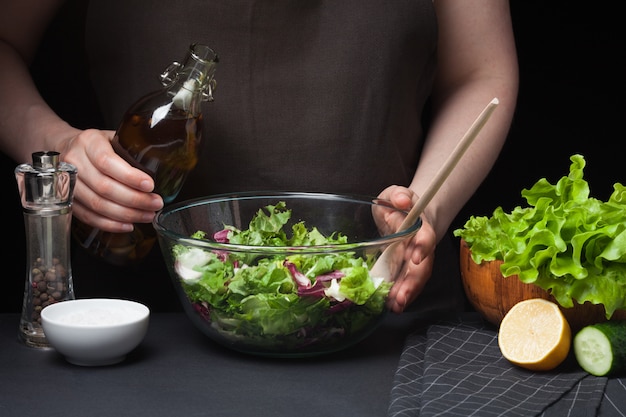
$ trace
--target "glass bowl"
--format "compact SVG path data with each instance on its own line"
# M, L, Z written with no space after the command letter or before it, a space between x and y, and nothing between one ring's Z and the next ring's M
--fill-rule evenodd
M312 193L268 192L266 193L221 195L185 201L167 206L156 215L153 222L167 267L185 312L195 326L215 342L240 352L273 357L303 357L331 353L356 344L374 331L387 312L385 300L402 263L403 243L419 229L421 222L395 232L407 213L396 209L387 201L369 197ZM370 270L382 252L393 243L383 269L377 264L376 274L370 274ZM393 222L392 227L385 227L383 220Z

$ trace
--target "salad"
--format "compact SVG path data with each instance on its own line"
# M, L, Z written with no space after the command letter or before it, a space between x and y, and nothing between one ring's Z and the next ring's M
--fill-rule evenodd
M569 176L563 177L554 185L542 178L532 188L523 190L522 195L528 202L528 207L517 207L508 214L499 206L490 217L471 217L462 228L454 231L454 235L462 238L469 244L474 262L502 260L501 271L504 277L517 275L522 282L535 284L551 293L562 307L573 307L575 301L581 304L587 302L604 305L606 317L610 318L617 309L626 309L626 187L619 183L614 183L613 192L607 201L601 201L590 196L589 184L583 179L584 159L582 155L572 155Z
M373 321L377 320L385 310L385 300L393 283L370 276L369 270L375 260L368 256L359 257L355 251L307 253L297 251L277 250L275 254L249 251L212 251L178 244L173 247L176 273L181 281L182 287L197 313L213 327L226 341L271 349L276 347L295 349L327 343L331 345L344 338L349 340L371 329ZM285 201L259 209L244 231L228 224L212 236L203 231L197 231L191 237L197 239L210 239L222 243L279 248L347 244L347 237L338 232L326 237L315 227L309 228L302 222L293 223L289 234L287 224L291 217L291 210L287 209Z

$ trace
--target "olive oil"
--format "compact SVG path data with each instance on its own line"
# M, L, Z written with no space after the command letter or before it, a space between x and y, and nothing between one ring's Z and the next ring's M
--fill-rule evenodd
M150 116L146 114L127 114L118 132L113 139L113 146L116 152L132 165L146 172L152 176L155 182L155 192L162 196L165 203L171 202L179 193L190 171L196 166L201 142L202 116L188 117L181 112L180 116L163 120L154 127L150 127Z

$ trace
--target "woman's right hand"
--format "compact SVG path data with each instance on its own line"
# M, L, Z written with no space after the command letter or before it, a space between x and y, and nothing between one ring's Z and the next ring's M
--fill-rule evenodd
M60 154L60 159L75 166L78 170L73 200L73 215L83 222L101 230L112 232L125 232L133 229L133 223L147 223L152 221L156 211L163 207L162 197L152 192L155 183L147 173L133 167L115 153L111 144L114 132L90 129L85 131L75 130L73 136L57 143L55 148Z

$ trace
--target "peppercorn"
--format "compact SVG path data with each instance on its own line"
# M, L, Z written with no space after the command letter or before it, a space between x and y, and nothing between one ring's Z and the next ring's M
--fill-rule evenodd
M32 314L32 320L37 323L41 323L41 318L40 316L41 310L47 306L65 298L68 290L65 280L67 276L68 270L64 265L60 264L58 258L53 258L50 265L45 265L43 258L37 258L30 272L31 276L32 298L30 301L33 307Z

